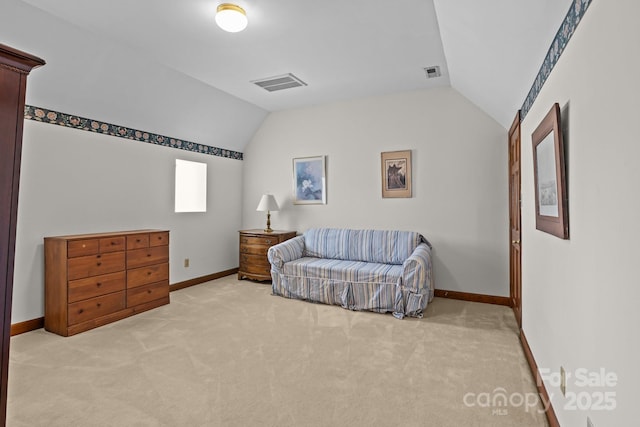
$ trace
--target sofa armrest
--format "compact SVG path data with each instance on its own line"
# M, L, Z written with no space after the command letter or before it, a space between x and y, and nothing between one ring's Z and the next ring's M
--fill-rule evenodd
M428 294L430 301L433 297L434 290L433 283L432 265L431 258L431 249L427 243L420 243L410 256L403 262L403 276L402 278L404 287L416 292Z
M268 259L272 266L272 269L280 270L286 262L294 260L302 257L304 248L304 236L298 236L273 246L269 248L267 255Z

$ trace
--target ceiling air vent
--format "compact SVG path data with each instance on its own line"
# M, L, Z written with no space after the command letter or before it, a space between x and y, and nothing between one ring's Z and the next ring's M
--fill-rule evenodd
M290 73L288 74L259 80L251 81L251 82L264 89L270 92L303 86L307 86L307 84L292 74Z
M426 75L427 78L433 78L440 77L441 75L440 67L438 66L430 66L432 67L428 67L424 68Z

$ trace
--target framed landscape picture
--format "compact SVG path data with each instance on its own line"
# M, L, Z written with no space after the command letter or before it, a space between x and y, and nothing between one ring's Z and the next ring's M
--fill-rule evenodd
M294 199L294 204L326 204L326 187L325 164L325 156L294 158L293 163Z
M412 198L411 175L411 150L405 150L403 151L385 152L381 153L382 198Z
M560 127L560 107L556 102L548 113L532 134L535 192L536 228L561 238L567 240L569 236L568 219L568 205L565 173L564 148L562 133Z

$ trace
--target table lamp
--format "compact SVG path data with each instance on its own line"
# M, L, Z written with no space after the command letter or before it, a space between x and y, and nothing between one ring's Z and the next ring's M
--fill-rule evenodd
M262 197L256 210L259 211L267 211L267 227L263 230L269 233L273 231L270 226L270 211L278 211L279 207L273 195L269 194L264 194Z

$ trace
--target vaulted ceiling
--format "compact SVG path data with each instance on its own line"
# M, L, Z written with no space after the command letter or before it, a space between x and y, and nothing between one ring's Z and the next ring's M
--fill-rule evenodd
M506 128L523 102L557 30L571 4L571 0L397 0L385 2L374 0L323 1L301 0L239 0L235 2L247 11L250 26L241 33L226 33L216 26L214 20L216 7L222 1L186 0L112 0L99 2L82 0L22 0L84 30L136 51L176 71L268 111L301 107L348 99L451 85ZM291 73L308 85L276 92L269 92L255 85L251 81ZM424 67L440 66L442 77L426 79Z

